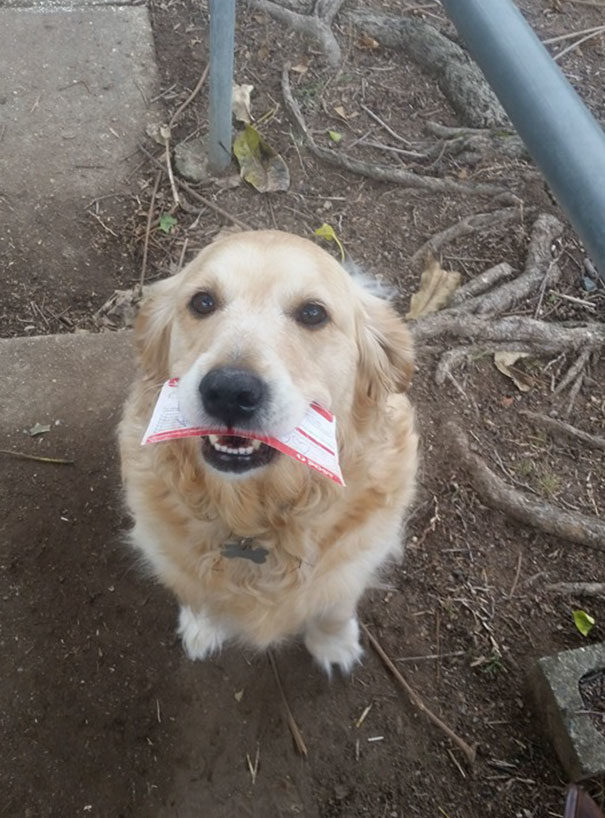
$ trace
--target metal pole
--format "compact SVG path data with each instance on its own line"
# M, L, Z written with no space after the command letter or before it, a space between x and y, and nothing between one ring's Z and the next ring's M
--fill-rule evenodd
M235 17L235 0L209 0L209 14L210 18L209 35L210 64L209 71L209 116L208 159L210 171L217 173L224 171L231 161L232 137L232 99Z
M605 282L605 133L585 106L513 3L508 0L440 0L500 101L587 249L601 276Z

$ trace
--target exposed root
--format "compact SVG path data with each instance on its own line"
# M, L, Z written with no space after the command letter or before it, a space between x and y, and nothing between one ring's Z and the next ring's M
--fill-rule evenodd
M570 424L554 418L527 410L521 410L520 414L528 418L537 426L544 429L557 439L571 440L580 442L591 448L597 449L605 451L605 438L588 433Z
M252 6L267 13L275 19L283 23L293 30L315 40L325 54L328 61L332 66L337 66L341 60L341 50L331 28L332 23L344 0L317 0L312 14L304 14L286 8L270 0L248 0Z
M506 224L520 216L520 209L516 207L509 207L485 213L474 214L466 217L457 223L434 235L417 250L412 257L410 262L412 266L416 267L424 263L428 254L435 255L439 249L448 243L463 236L489 229L496 225Z
M526 146L518 135L512 132L506 132L501 129L491 130L484 128L452 127L429 121L425 126L428 131L442 140L443 155L467 155L469 159L475 156L475 162L483 155L495 152L510 159L525 160L530 159Z
M500 314L506 312L517 303L530 295L542 286L553 286L560 278L560 270L552 251L552 245L563 233L563 224L555 217L548 214L542 214L535 221L532 232L523 273L512 280L471 301L466 302L465 309L476 314Z
M562 582L551 584L546 586L546 590L559 595L569 595L589 597L601 597L605 598L605 583L591 582Z
M579 377L582 373L585 366L588 362L592 349L586 349L581 351L575 362L571 365L559 383L554 390L554 394L558 394L565 390L568 386L572 385L572 389Z
M465 304L471 299L482 294L503 280L510 278L513 274L513 269L509 263L502 262L480 274L470 281L455 291L448 304L448 309L453 309L459 307L464 308Z
M289 77L289 68L285 66L282 73L282 92L286 110L302 136L308 149L315 157L332 165L378 181L394 183L410 189L421 189L435 193L449 192L500 197L503 203L516 203L516 197L504 188L492 184L461 182L450 179L419 175L410 171L384 165L373 164L348 157L341 152L321 147L316 144L305 122L299 107L292 94Z
M432 26L418 19L379 14L365 9L352 9L342 11L341 17L375 38L385 47L401 50L410 57L428 74L436 79L440 89L465 124L479 128L510 128L510 124L504 111L479 69L462 48L446 37Z
M529 525L547 534L598 550L605 551L605 523L596 517L571 512L512 488L491 470L479 456L471 451L467 435L453 422L446 424L446 431L456 458L467 474L473 487L482 501L524 524Z
M522 316L510 316L502 318L484 317L446 311L435 315L430 315L417 321L411 328L417 343L429 342L438 337L460 338L482 343L487 347L493 348L491 342L499 342L508 344L508 349L527 351L526 345L535 353L557 353L562 351L593 350L600 349L605 343L605 325L594 322L577 323L573 325L553 324Z

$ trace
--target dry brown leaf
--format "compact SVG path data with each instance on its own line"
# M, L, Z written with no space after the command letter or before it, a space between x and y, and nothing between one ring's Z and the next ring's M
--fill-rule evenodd
M303 62L291 67L291 71L299 74L304 75L309 69L308 65Z
M334 110L336 114L345 120L349 118L346 113L344 108L341 104L340 106L334 106Z
M372 37L366 34L362 34L358 39L357 46L362 49L367 49L372 50L377 49L381 46L378 41Z
M416 319L424 315L438 311L446 305L454 291L459 287L461 279L460 273L443 269L435 258L430 257L426 268L421 276L421 283L419 291L413 294L410 301L410 309L405 318L410 319Z
M499 351L494 354L494 362L496 367L501 373L510 378L521 392L528 392L535 384L535 379L520 369L513 365L519 360L528 357L528 353L512 351Z
M233 114L237 120L246 123L252 123L251 104L251 96L254 86L249 84L234 84L232 90L232 110Z

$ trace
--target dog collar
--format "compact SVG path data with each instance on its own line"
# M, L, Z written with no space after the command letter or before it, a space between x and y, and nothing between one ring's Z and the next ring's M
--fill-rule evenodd
M260 564L265 563L269 550L261 546L255 546L253 538L243 537L241 538L236 538L225 543L221 548L221 556L228 558L228 559L237 558L247 559L256 564Z

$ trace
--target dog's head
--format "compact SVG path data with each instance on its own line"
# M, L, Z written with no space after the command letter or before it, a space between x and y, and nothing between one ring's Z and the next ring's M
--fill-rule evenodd
M197 426L225 428L225 434L202 439L201 450L204 462L224 473L245 474L268 464L278 453L264 444L227 434L235 429L275 438L298 426L312 401L332 410L340 424L346 424L366 406L383 402L389 394L407 389L413 370L410 334L389 304L369 291L358 276L350 275L337 261L310 241L279 231L255 231L229 235L208 246L181 273L152 286L142 307L135 330L141 364L146 375L160 382L172 377L179 377L179 402L186 420Z

